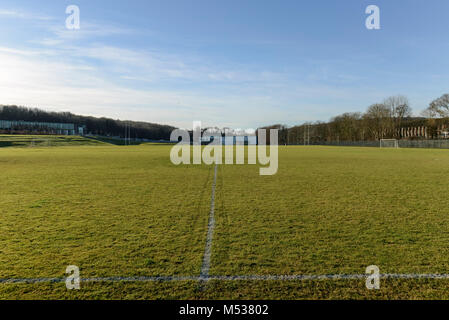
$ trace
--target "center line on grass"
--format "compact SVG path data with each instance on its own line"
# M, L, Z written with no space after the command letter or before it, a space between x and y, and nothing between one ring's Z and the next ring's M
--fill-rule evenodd
M214 176L212 185L211 202L210 209L207 235L205 249L201 271L199 280L209 280L209 274L211 262L212 242L213 238L213 234L215 226L215 219L214 215L215 205L215 194L217 175L217 170L218 166L219 165L215 164L214 172Z

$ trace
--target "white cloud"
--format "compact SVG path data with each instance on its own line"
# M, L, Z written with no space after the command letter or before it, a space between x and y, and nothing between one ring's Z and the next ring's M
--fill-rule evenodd
M0 16L8 17L11 18L15 18L33 20L37 20L46 21L53 20L53 18L49 16L37 14L35 14L28 12L16 10L4 9L0 9Z
M129 28L121 27L110 25L93 23L82 19L80 25L80 29L72 30L67 29L64 24L55 24L49 27L49 32L52 33L54 38L52 40L61 42L71 42L75 40L78 40L90 38L96 38L113 36L118 35L127 35L139 33L137 31Z
M234 118L236 111L240 119L250 119L252 114L256 109L260 110L265 97L239 97L228 95L216 96L202 92L195 92L179 90L142 90L132 89L117 85L97 75L97 69L80 65L69 64L43 59L41 55L34 56L19 50L0 48L0 95L2 104L15 104L57 110L63 110L100 116L109 116L125 119L143 120L170 124L187 127L195 119L200 119L207 125L213 125L219 123L228 123L227 118ZM241 121L239 126L244 126L246 121ZM247 109L242 109L240 105L245 105Z
M16 11L10 10L1 10L0 8L0 15L2 16L19 17L24 17L24 14L20 13Z
M360 107L346 104L352 101L376 101L375 96L384 96L377 92L351 87L340 88L320 83L322 77L310 78L279 72L237 64L214 61L202 56L166 52L154 49L136 49L105 45L105 37L129 35L137 35L136 31L131 29L95 24L82 20L81 30L67 30L63 24L43 23L45 31L39 38L32 41L32 49L21 47L0 47L0 104L15 104L61 111L69 111L82 114L165 123L182 127L190 127L193 120L201 120L205 126L254 127L276 123L293 124L325 117ZM0 10L0 15L24 19L40 18L16 11ZM346 82L356 81L347 75L342 75ZM335 101L329 105L329 100ZM320 102L322 98L328 100Z
M46 49L30 50L0 47L0 104L15 104L61 111L69 111L81 114L147 121L169 124L184 127L190 127L193 120L201 120L206 126L213 125L248 128L275 123L295 124L307 120L322 119L321 115L338 114L340 110L351 111L351 107L346 101L365 100L373 102L380 93L348 88L336 88L324 85L301 84L296 82L289 83L283 75L255 73L244 71L234 72L214 70L199 66L195 71L195 65L186 63L174 56L138 51L104 46L87 48L72 48L69 55L66 48L58 50ZM144 86L130 86L123 78L133 81L144 82L148 80L155 82L165 79L189 79L188 84L195 84L189 90L170 84L154 88L151 82ZM100 59L108 63L104 71L101 66L85 63L82 58ZM334 100L334 110L329 110L329 102L317 102L317 97ZM217 82L212 91L208 85L204 88L197 84L203 81L210 83ZM214 80L209 79L214 72L224 77ZM114 72L119 73L126 70L119 80L114 77ZM360 106L352 106L355 110L360 110ZM241 85L240 81L247 81L246 85ZM114 69L112 75L109 69Z

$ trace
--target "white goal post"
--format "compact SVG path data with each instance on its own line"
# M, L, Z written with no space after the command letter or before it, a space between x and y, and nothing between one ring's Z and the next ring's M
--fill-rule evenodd
M397 139L380 139L380 148L399 148L399 144Z

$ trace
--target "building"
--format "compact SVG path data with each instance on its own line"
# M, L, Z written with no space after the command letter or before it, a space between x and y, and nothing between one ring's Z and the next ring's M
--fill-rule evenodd
M18 121L0 120L0 132L8 134L46 134L69 135L74 135L78 134L83 135L85 130L85 126L76 126L72 123L61 123L39 122Z
M222 137L222 141L223 145L257 145L257 136L253 135L237 135L233 136L224 136Z

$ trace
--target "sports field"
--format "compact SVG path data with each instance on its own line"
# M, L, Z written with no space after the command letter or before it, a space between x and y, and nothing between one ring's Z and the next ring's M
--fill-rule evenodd
M159 145L121 146L99 145L24 148L20 147L0 148L1 191L0 228L0 298L79 299L224 299L235 298L284 299L449 298L449 279L382 279L380 290L367 290L363 276L368 265L378 265L382 274L424 275L449 273L449 152L444 150L319 147L279 147L279 172L273 176L259 176L259 165L218 165L214 196L214 223L212 231L209 282L201 280L210 225L211 199L214 182L214 166L198 165L173 165L170 161L170 146ZM82 280L81 289L68 291L63 282L67 265L79 265ZM324 277L312 279L324 275L353 275L347 279Z

